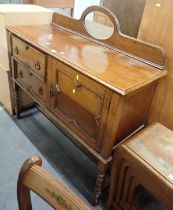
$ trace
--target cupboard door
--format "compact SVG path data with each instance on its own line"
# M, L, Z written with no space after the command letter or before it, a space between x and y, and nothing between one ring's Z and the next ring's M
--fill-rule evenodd
M56 68L56 78L55 83L52 87L50 91L50 95L51 95L50 99L51 105L50 104L51 111L55 113L55 115L59 118L71 129L87 143L92 147L95 148L97 143L100 138L100 128L103 128L103 124L105 116L102 112L105 102L106 88L99 84L94 81L90 81L85 76L78 73L74 70L69 68L70 69L66 69L62 68Z

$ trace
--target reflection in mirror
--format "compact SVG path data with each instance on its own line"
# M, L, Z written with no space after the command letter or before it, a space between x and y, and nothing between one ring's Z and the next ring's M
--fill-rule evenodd
M93 37L97 39L104 40L110 38L112 35L114 30L114 26L112 22L109 17L104 14L104 13L97 11L93 11L89 13L88 13L85 18L85 27L88 33Z

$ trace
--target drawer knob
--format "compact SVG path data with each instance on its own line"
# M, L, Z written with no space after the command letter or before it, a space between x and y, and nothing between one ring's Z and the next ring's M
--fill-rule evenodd
M17 46L14 48L14 50L15 54L19 54L19 50Z
M38 91L39 95L43 95L43 88L41 86Z
M39 70L41 69L40 62L36 62L35 65L36 70L40 71Z
M23 73L20 69L19 76L21 78L23 78Z
M30 49L29 48L28 44L26 47L26 50Z

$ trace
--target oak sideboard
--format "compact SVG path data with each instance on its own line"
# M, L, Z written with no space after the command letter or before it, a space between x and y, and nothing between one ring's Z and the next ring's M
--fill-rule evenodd
M111 162L113 149L123 140L137 130L146 125L149 113L156 87L160 78L164 77L167 73L164 69L164 64L165 54L163 49L161 48L121 34L118 21L115 16L106 9L94 6L85 10L80 20L75 19L54 13L52 24L49 25L13 26L7 28L10 61L12 82L14 88L15 114L19 119L21 110L20 111L19 89L24 90L36 103L39 110L49 119L83 151L98 167L98 173L96 183L96 189L94 197L96 203L101 193L104 179L109 163ZM102 26L97 22L91 22L91 15L89 22L88 15L93 12L101 12L108 16L114 28L110 30L110 26ZM100 32L94 37L92 32ZM105 34L107 38L98 37ZM109 38L107 32L112 32ZM93 29L87 29L88 26Z

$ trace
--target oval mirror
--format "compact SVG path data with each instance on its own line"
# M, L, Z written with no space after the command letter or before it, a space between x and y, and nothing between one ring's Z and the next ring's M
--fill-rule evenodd
M109 17L105 14L101 12L97 11L93 11L89 13L86 16L84 21L85 27L88 33L93 37L97 39L103 40L107 39L111 37L114 31L114 26L112 22Z

